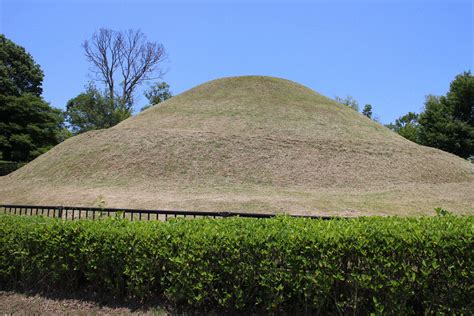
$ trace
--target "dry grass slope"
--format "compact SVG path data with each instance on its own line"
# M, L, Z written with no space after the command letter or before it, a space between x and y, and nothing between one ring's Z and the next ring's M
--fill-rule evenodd
M474 214L474 165L448 153L415 144L401 137L379 124L301 85L284 79L256 76L219 79L202 84L109 129L90 132L71 138L12 174L0 179L0 203L23 203L77 205L96 205L101 198L111 207L137 207L201 210L228 210L330 214L429 214L437 205L462 214Z

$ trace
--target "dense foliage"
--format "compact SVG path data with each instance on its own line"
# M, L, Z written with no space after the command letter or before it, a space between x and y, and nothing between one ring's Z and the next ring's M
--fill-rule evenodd
M19 97L0 95L0 137L0 148L3 160L18 161L28 161L35 158L63 140L67 137L67 131L65 131L63 124L63 116L60 110L52 108L39 97L29 94L25 94Z
M152 297L160 297L170 304L202 310L279 311L305 312L319 314L367 314L371 312L392 314L471 313L474 307L472 297L474 275L474 217L445 216L414 218L365 218L325 221L280 217L262 220L234 218L219 220L175 220L168 222L130 222L118 219L67 222L55 219L1 215L0 221L0 285L27 286L35 285L49 289L74 290L86 288L124 298L148 299Z
M430 95L426 98L424 111L418 115L411 112L406 115L399 118L395 123L388 126L404 137L420 144L441 149L466 158L474 154L474 76L469 72L465 72L460 74L451 82L449 91L446 96L439 97Z
M19 163L15 162L5 161L0 160L0 176L3 176L8 174L12 172L26 164L27 163Z
M34 61L30 54L26 52L24 48L17 45L0 34L0 152L2 160L28 161L43 153L67 137L68 133L63 124L64 119L61 111L53 108L41 98L43 74L39 66Z
M391 129L407 139L414 142L418 142L418 119L419 115L413 112L410 112L405 115L397 119L394 124L387 125L387 127Z
M469 123L455 118L455 114L454 110L445 97L439 97L429 96L425 104L425 111L420 114L418 121L419 125L418 132L418 140L420 144L438 148L462 157L469 157L474 151L474 125L471 126Z
M90 84L85 91L67 102L66 110L65 114L71 130L76 134L85 132L91 130L108 128L113 126L125 119L131 116L130 110L122 103L115 99L111 99L103 93L102 93L92 84Z
M19 96L25 93L29 93L39 97L42 93L42 89L43 73L39 65L35 63L31 55L22 47L17 45L7 38L2 34L0 34L0 95L4 95Z

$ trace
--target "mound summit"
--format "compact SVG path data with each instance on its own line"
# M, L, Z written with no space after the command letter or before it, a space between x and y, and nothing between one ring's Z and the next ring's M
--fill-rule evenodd
M0 178L0 203L93 206L103 200L108 207L154 208L196 210L226 210L328 214L414 214L431 213L434 207L443 207L458 213L472 214L474 209L474 165L446 152L412 143L381 125L344 106L301 85L284 79L258 76L245 76L220 79L202 84L149 109L108 129L89 132L70 138L10 175Z

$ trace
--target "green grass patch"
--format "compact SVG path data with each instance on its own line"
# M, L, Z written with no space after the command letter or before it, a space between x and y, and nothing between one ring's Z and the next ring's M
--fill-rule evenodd
M241 218L190 220L174 220L167 222L132 222L116 219L93 221L64 221L39 217L22 217L10 215L0 215L0 283L6 287L35 287L68 291L88 289L113 295L120 299L132 299L146 300L160 297L172 306L196 310L274 312L284 311L320 314L353 313L361 314L376 313L400 314L461 313L469 314L474 308L472 301L474 270L474 217L443 216L413 218L377 217L327 221L281 217L270 219L245 219Z

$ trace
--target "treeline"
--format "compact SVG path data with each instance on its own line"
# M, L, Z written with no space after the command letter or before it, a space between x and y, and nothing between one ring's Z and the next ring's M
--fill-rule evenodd
M406 138L421 145L437 148L454 154L464 158L474 155L474 78L470 71L466 71L461 74L457 75L450 85L448 93L444 96L437 96L431 95L427 96L424 106L424 112L418 113L410 112L399 118L393 123L387 124L385 126ZM353 109L358 112L359 108L358 102L351 96L342 97L336 96L335 100L340 103ZM371 119L379 121L377 117L373 114L373 108L371 104L366 104L362 110L361 113Z
M424 106L424 112L418 113L410 112L398 119L393 123L386 126L408 139L419 144L437 148L457 155L466 158L474 155L474 77L469 70L461 74L457 75L450 85L448 93L444 96L437 96L431 95L427 96Z
M131 116L136 106L135 97L137 88L146 82L152 83L144 93L149 103L142 110L161 102L171 97L170 87L166 82L160 81L164 73L161 69L161 64L166 58L164 47L160 44L147 41L146 37L141 31L131 30L120 32L107 29L100 29L88 40L83 43L84 53L90 64L90 72L94 79L86 85L85 91L68 101L63 111L50 105L42 98L44 74L40 67L26 50L1 34L0 39L0 162L5 161L0 167L0 173L8 173L14 164L5 162L26 162L35 158L70 136L95 129L108 128Z
M42 91L43 73L39 65L35 63L31 55L26 52L24 48L17 45L8 39L4 35L0 35L0 137L0 160L11 161L28 161L40 155L69 136L69 132L65 126L63 114L61 110L53 108L41 97Z

